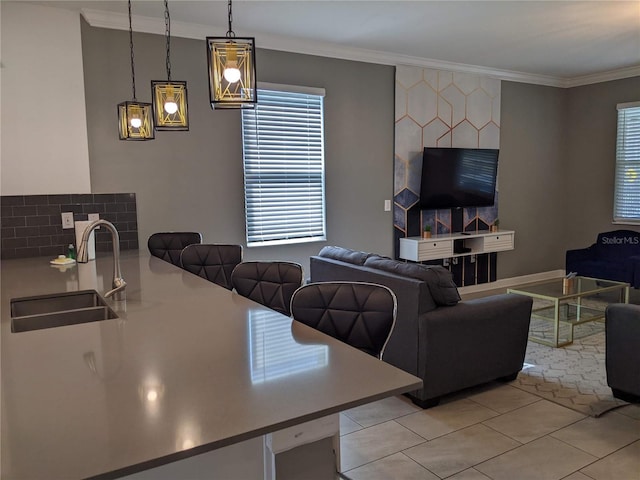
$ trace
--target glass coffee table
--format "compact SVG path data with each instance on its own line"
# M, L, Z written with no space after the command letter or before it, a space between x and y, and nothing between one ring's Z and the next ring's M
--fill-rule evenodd
M627 283L577 276L570 281L560 278L515 288L509 288L506 292L529 296L534 299L529 336L529 340L554 347L560 347L573 343L574 326L589 322L603 320L606 307L609 303L629 303L629 284Z

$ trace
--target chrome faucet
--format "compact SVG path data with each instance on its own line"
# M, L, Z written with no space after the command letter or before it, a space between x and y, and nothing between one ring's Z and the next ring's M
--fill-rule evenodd
M113 276L112 289L103 295L107 297L113 296L115 300L125 300L125 288L127 284L121 275L120 262L120 258L119 235L117 230L112 223L103 219L99 219L90 223L83 232L81 240L78 246L77 257L77 263L88 263L88 240L91 232L101 225L104 225L110 232L112 237L114 270Z

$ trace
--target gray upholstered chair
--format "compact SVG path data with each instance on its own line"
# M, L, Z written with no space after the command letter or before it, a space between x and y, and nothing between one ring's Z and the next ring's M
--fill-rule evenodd
M301 287L294 293L291 303L291 312L294 320L304 323L367 353L382 359L385 347L395 324L397 306L396 295L387 287L377 284L358 282L323 282L307 284Z
M187 246L193 244L199 244L203 241L201 234L197 232L160 232L152 234L149 238L147 244L150 254L177 266L181 266L180 261L180 256L183 249Z
M234 269L242 260L242 246L234 244L193 244L185 247L182 251L180 258L180 262L183 269L189 272L199 276L230 290L232 289L231 275Z
M237 293L241 295L286 315L290 315L290 303L292 295L302 285L303 274L301 265L296 263L279 261L265 262L258 261L256 262L244 262L237 265L231 275L232 283Z
M610 304L605 310L606 326L606 364L607 384L611 387L614 397L631 402L640 403L640 305L626 304Z

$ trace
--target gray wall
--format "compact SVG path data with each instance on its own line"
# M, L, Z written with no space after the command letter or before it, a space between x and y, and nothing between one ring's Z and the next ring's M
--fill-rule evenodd
M155 231L196 230L202 233L205 242L245 243L240 112L236 111L212 111L209 103L205 42L172 37L171 51L172 79L188 81L190 132L156 132L156 140L145 142L118 141L115 104L131 98L128 32L90 27L83 20L82 35L92 193L133 191L137 194L140 244L143 248L149 235ZM392 213L383 211L384 199L392 199L393 175L394 67L258 49L257 72L260 81L325 88L325 141L327 216L327 242L245 249L245 260L284 259L301 262L308 274L308 259L327 243L392 255ZM150 101L150 80L164 79L164 36L134 33L137 100Z
M566 249L587 247L595 241L598 233L621 228L639 231L640 227L612 224L617 113L615 104L640 100L640 77L625 79L566 89L507 82L502 83L500 191L500 218L502 227L516 230L516 250L499 254L498 265L498 278L504 278L564 268Z
M626 79L568 89L567 141L570 153L567 159L567 241L567 248L581 248L585 243L585 239L595 240L597 233L617 229L627 229L640 231L639 226L617 225L612 224L613 206L617 115L616 104L625 102L640 101L640 77Z
M212 111L209 105L204 41L172 38L172 77L188 82L191 132L159 132L153 142L125 142L117 140L115 104L131 98L128 32L90 27L83 22L82 32L92 192L133 192L137 194L140 243L143 247L150 233L163 230L200 230L207 242L245 243L240 118L239 111ZM640 100L640 77L566 89L502 81L500 193L500 218L503 228L516 230L516 250L498 254L498 279L562 269L566 248L588 247L599 232L619 227L611 225L615 147L616 103ZM392 220L390 212L383 212L383 200L392 198L393 166L394 71L392 67L259 49L257 57L259 80L326 88L325 113L328 243L392 256ZM164 78L164 37L156 35L134 33L138 100L150 101L149 80ZM301 262L308 273L308 257L318 252L325 242L296 245L245 249L245 259L286 259Z
M564 241L566 198L565 160L566 156L565 128L566 124L566 90L557 88L502 81L501 128L499 180L499 215L502 228L515 230L515 250L498 254L498 278L506 278L564 268Z

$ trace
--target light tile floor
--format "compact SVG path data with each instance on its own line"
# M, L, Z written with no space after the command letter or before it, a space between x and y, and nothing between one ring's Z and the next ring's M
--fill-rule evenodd
M508 385L493 383L443 398L440 405L426 410L420 409L403 396L390 398L341 413L341 459L343 473L352 480L489 480L640 480L640 405L628 405L609 412L598 418L589 417Z
M589 417L506 384L496 382L445 397L438 406L423 411L403 396L390 398L346 411L340 415L342 470L347 478L354 480L570 480L640 480L640 404L628 405L611 411L598 418ZM506 288L464 295L465 300L498 293L506 293ZM640 303L640 295L634 289L630 303Z

